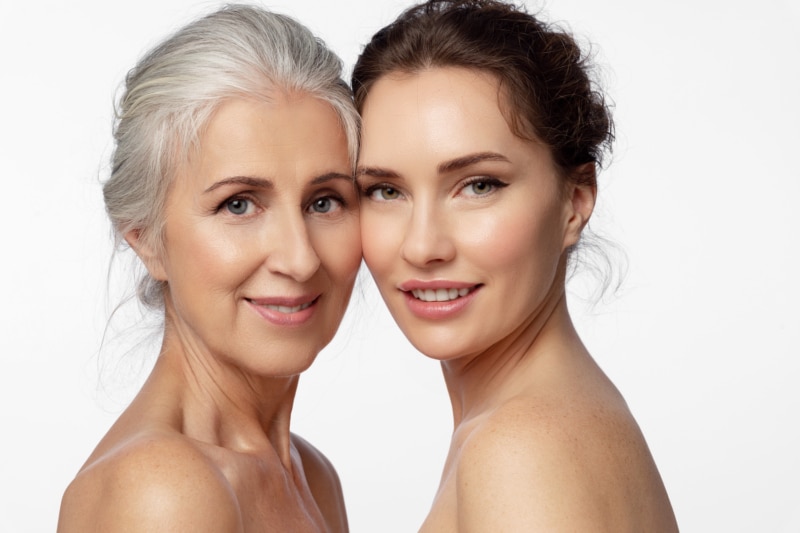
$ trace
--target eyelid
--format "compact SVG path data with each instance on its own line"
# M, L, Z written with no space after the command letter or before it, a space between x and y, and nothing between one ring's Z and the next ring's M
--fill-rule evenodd
M477 183L484 183L492 186L493 190L483 195L478 196L488 196L500 189L507 187L509 184L493 176L484 175L472 176L459 183L458 194L468 187Z
M304 212L308 212L312 214L322 215L325 216L348 208L350 204L346 198L336 191L326 190L325 191L321 191L317 194L313 195L304 208ZM318 200L326 198L339 204L339 208L328 212L316 212L312 211L313 206Z
M224 198L212 211L216 214L226 214L232 217L241 219L253 216L262 210L263 210L263 206L254 195L247 192L239 192ZM254 212L246 214L236 214L226 210L227 205L234 200L243 200L250 203Z
M397 200L406 196L399 187L391 183L383 182L377 182L365 187L359 186L363 196L377 202L387 202ZM392 189L398 194L398 198L392 199L382 199L378 200L372 197L374 194L382 189Z

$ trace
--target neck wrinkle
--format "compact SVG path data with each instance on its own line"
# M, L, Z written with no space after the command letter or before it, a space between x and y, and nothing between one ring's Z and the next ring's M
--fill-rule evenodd
M180 431L190 438L237 452L256 454L266 450L274 450L287 468L291 467L290 419L299 376L273 377L254 375L221 359L202 347L172 319L168 307L163 346L157 365L169 367L181 384L178 386Z

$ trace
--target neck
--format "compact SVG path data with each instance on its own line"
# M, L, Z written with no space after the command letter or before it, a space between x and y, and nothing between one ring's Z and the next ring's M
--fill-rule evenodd
M563 355L577 350L586 352L572 324L567 308L563 279L555 284L541 305L531 313L528 319L508 335L479 353L442 362L443 374L452 405L455 429L465 421L489 411L530 387L536 376L545 377Z
M188 437L204 443L243 453L257 453L273 449L288 468L291 464L290 419L299 376L277 377L256 375L216 354L210 353L168 320L161 353L151 376L152 386L169 390L174 401L170 425Z

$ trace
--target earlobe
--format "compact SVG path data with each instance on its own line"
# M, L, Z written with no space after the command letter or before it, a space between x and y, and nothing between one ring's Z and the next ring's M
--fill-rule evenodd
M146 238L142 237L142 233L140 229L135 229L128 232L124 235L125 240L135 252L147 269L151 277L159 281L166 281L167 277L161 257L153 248Z

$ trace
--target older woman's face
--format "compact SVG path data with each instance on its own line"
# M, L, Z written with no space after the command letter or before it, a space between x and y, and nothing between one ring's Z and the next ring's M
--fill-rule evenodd
M493 77L463 69L437 68L416 73L384 76L371 89L362 112L363 132L357 179L363 194L361 221L364 258L393 316L413 344L426 355L442 360L483 351L533 319L558 283L557 268L566 248L577 241L584 220L578 220L570 194L565 194L547 147L519 138L510 130L498 104L498 83Z
M305 94L276 94L274 103L235 99L224 104L214 115L201 138L199 152L178 175L167 197L164 256L149 266L154 275L167 281L167 311L172 325L192 348L264 375L291 375L306 369L335 333L346 307L361 258L357 197L354 191L346 141L336 113L326 103Z

